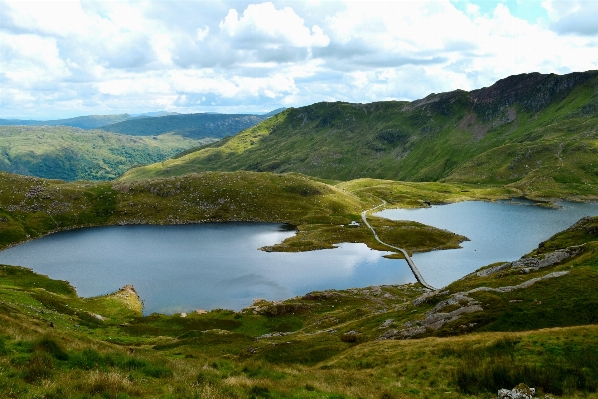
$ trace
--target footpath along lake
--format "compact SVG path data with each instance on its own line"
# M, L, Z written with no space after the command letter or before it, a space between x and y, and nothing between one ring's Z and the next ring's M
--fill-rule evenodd
M275 244L295 234L279 224L255 223L210 224L166 226L116 226L82 229L54 234L19 245L0 252L0 264L25 266L56 279L66 280L76 287L78 294L85 297L107 294L127 284L133 284L145 304L144 313L172 313L202 309L224 308L237 310L251 305L253 299L282 300L316 290L335 289L416 282L405 261L382 258L387 252L369 250L364 244L339 243L339 248L301 253L267 253L256 249ZM413 259L427 283L439 288L487 264L517 259L557 232L568 227L585 215L598 215L598 204L563 203L559 210L527 205L478 202L463 202L414 210L397 209L380 211L378 215L392 219L413 220L467 236L472 241L464 242L461 249L415 254Z
M412 259L428 284L440 288L470 273L483 266L500 261L513 261L530 252L537 247L539 243L549 238L556 233L567 228L585 216L598 216L598 203L577 203L567 202L559 203L562 209L557 209L535 206L530 202L512 203L508 201L492 203L469 201L418 209L386 209L375 215L394 220L410 220L440 228L468 237L470 241L463 242L460 249L427 252L412 255Z

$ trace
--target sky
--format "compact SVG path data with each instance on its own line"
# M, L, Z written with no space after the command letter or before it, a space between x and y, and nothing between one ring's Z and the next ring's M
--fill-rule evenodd
M254 2L250 1L10 1L0 0L0 118L35 119L55 119L94 114L144 113L152 111L246 113L267 112L280 107L297 107L324 101L344 101L360 103L389 100L415 100L430 94L460 89L469 90L489 86L499 79L515 74L535 72L561 74L598 69L598 0L501 0L329 1L323 0Z

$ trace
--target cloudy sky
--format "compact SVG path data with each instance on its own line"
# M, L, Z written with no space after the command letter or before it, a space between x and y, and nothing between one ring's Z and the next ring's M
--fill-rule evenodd
M0 1L0 118L49 119L93 114L138 113L162 110L186 113L197 112L257 113L281 107L300 106L322 101L368 102L393 99L413 101L430 93L460 89L469 90L486 86L509 75L536 71L561 74L598 68L598 0L434 0L370 2L348 1L283 1L261 2L239 1Z

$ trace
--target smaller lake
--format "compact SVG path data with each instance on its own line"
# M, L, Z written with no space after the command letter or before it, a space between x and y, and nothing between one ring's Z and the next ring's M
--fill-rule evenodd
M471 201L418 209L387 209L375 214L393 220L411 220L450 231L468 237L471 241L463 242L460 249L437 251L415 254L412 258L424 278L430 285L440 288L470 273L483 266L496 262L516 260L535 249L539 244L558 232L567 228L583 217L598 215L598 203L574 203L568 202L558 203L563 209L555 209L525 204L518 204L506 202L483 202Z
M301 253L268 253L257 249L263 246L274 245L295 234L278 224L238 223L207 224L168 226L118 226L91 228L57 233L16 246L0 252L0 263L25 266L56 279L70 281L80 296L89 297L110 293L127 284L132 284L144 302L144 314L156 312L172 314L177 312L219 308L239 310L252 304L254 299L280 300L302 295L315 290L336 289L416 282L405 261L381 258L390 252L372 251L364 244L340 243L339 248Z

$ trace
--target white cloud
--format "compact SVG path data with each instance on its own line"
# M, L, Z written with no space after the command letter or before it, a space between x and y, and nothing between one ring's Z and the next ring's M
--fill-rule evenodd
M292 8L288 7L278 9L270 2L259 4L250 4L243 12L241 16L235 9L231 9L219 26L222 31L232 38L243 38L242 43L274 48L278 48L286 43L296 47L322 47L328 44L329 40L320 27L314 25L311 29L304 25L304 20L296 14Z
M340 100L362 102L390 99L418 99L432 92L479 88L512 74L527 72L564 73L598 68L596 36L598 29L592 18L598 14L598 2L577 0L566 1L547 0L541 5L547 10L548 20L531 22L513 16L508 3L500 3L490 12L467 0L461 0L459 10L448 0L396 1L392 2L328 1L294 2L278 1L256 3L228 0L151 2L123 1L17 2L0 0L0 89L0 117L62 117L96 113L142 112L163 109L190 112L213 110L223 112L268 110L282 106L298 106L320 101Z

